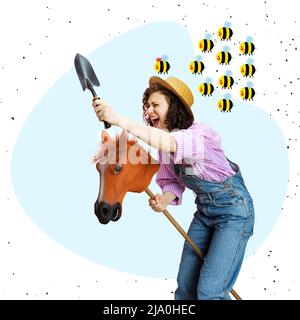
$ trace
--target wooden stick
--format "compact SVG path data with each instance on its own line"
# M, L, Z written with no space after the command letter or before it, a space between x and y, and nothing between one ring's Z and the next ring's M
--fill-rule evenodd
M185 239L192 247L199 256L200 256L203 260L204 256L202 252L196 245L193 241L182 228L167 210L166 209L162 211L167 218L174 226ZM233 288L230 292L234 297L237 300L242 300L241 298ZM148 187L145 191L152 200L154 198L154 194L151 192L149 188Z

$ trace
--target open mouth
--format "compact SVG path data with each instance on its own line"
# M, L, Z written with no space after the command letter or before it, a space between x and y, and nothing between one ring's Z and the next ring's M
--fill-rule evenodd
M155 128L157 126L159 122L159 118L154 118L156 119L151 119L152 124Z

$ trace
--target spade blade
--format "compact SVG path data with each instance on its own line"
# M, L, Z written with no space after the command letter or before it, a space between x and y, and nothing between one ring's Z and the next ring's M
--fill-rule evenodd
M93 88L93 86L97 86L101 85L89 61L83 56L78 53L77 52L74 62L76 71L83 90L87 89L91 91L94 98L98 96ZM105 128L107 129L111 127L111 126L108 122L104 121Z
M92 85L97 86L101 85L89 61L83 56L77 53L75 57L75 61L74 62L76 71L81 84L83 90L87 89L86 88L90 89L89 86Z

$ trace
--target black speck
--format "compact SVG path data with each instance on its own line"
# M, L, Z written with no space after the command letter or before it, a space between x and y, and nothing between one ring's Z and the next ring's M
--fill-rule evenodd
M13 120L16 118L12 117L10 118Z
M21 57L24 59L25 59L25 56Z
M287 149L289 149L289 146L287 146Z
M70 19L68 23L71 24L71 20Z

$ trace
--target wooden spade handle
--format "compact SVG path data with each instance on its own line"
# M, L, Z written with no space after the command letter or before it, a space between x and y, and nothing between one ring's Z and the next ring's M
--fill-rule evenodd
M196 245L193 241L182 228L167 210L166 209L162 211L163 213L167 218L174 226L185 239L192 247L199 256L200 256L203 260L204 256L202 252ZM230 292L234 297L237 300L242 300L241 298L233 288ZM145 191L152 200L154 198L154 194L151 192L149 188L148 187Z

